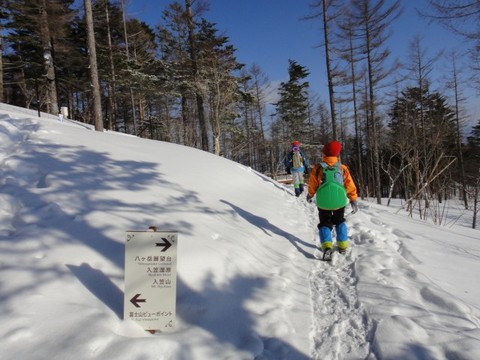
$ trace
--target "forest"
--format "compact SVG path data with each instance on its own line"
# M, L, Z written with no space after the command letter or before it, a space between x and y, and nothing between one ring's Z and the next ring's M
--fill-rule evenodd
M422 14L427 21L438 22L468 44L468 53L462 54L446 50L442 55L450 66L443 71L447 76L442 92L431 87L434 56L429 56L420 35L410 40L408 61L401 63L392 58L388 43L392 25L402 14L402 1L370 0L311 0L311 12L305 20L320 23L323 31L322 45L328 83L328 99L321 99L310 91L309 70L292 57L285 70L289 79L278 86L278 101L269 104L267 89L272 85L263 70L251 58L251 65L238 62L235 46L218 26L208 19L209 0L189 0L173 1L160 12L158 24L154 27L127 14L125 0L0 0L0 72L0 101L56 115L62 113L69 119L94 125L96 131L115 131L150 139L175 143L207 151L243 164L274 178L284 174L283 161L293 139L299 140L311 164L320 161L321 145L335 138L343 144L341 161L349 165L362 198L372 197L380 204L382 199L401 198L405 200L405 208L410 214L442 223L445 200L460 199L465 209L474 213L472 227L476 227L480 186L480 119L472 119L466 104L465 91L480 90L480 9L479 0L427 0L429 10ZM476 124L466 132L465 123ZM460 60L468 59L468 66L460 65Z

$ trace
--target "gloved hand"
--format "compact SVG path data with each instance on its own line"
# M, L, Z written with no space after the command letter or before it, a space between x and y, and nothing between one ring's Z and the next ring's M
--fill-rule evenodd
M312 196L308 195L307 195L306 199L308 203L311 203L313 198Z
M352 208L352 212L350 213L355 214L357 211L358 213L358 205L356 201L351 201L350 203Z

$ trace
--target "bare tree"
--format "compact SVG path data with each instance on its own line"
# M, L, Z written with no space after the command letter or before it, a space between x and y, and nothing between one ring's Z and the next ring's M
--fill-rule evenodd
M330 111L332 124L333 138L337 140L337 133L336 112L335 108L334 87L333 73L332 68L330 50L330 43L329 24L330 22L328 10L332 4L332 1L322 0L322 8L324 36L325 60L326 64L328 84L329 94Z
M408 172L403 176L404 182L404 192L410 214L417 207L421 218L425 218L432 204L441 203L450 180L449 172L445 171L457 160L453 150L455 146L454 118L455 112L446 104L446 99L437 92L429 93L428 87L422 90L417 87L408 88L398 96L390 112L391 120L389 125L391 130L391 150L397 153L395 161L399 169L403 163L411 163L410 167L404 170ZM424 103L423 114L425 119L422 125L421 118L421 103ZM419 134L425 134L422 139ZM424 146L429 151L423 151Z
M382 170L388 175L390 183L389 186L389 191L387 203L387 206L389 206L397 182L401 177L409 166L412 164L408 162L408 155L405 151L405 149L401 149L402 153L392 153L387 163L387 166L383 166L383 161L382 164ZM395 157L400 159L398 166L396 164Z
M470 52L472 63L472 68L475 72L477 82L477 86L480 86L480 79L478 61L480 57L480 29L478 25L480 21L480 5L478 0L428 0L429 10L424 11L420 11L420 14L437 22L443 25L452 32L471 42Z
M418 116L411 117L414 121L413 128L413 135L410 140L413 145L413 156L410 157L410 160L416 181L413 183L416 187L415 192L419 192L419 187L423 184L421 164L427 164L430 152L430 148L425 139L427 130L426 121L426 96L418 96ZM410 43L409 52L409 61L406 66L409 71L409 77L415 81L415 86L420 89L420 93L428 93L430 82L429 76L432 70L435 61L441 54L427 59L427 52L422 43L422 36L416 35ZM428 199L424 199L426 204Z
M457 152L458 164L460 172L460 181L462 185L462 193L464 204L465 209L468 209L468 201L466 179L464 162L463 158L462 143L461 118L460 111L461 105L463 98L462 98L460 89L459 72L457 68L456 57L454 51L451 55L452 66L451 73L451 78L449 82L449 87L453 88L454 96L455 119L456 127L456 138Z
M338 139L337 130L337 118L335 92L335 80L338 75L338 72L332 62L332 56L333 52L331 46L331 34L332 30L335 26L335 22L339 17L341 13L339 10L339 0L318 0L311 5L312 8L319 9L320 12L309 16L305 19L312 19L321 18L323 26L323 44L325 55L325 60L327 76L329 95L330 115L331 117L332 135L334 139Z
M478 26L470 26L480 21L480 8L478 0L427 0L432 10L432 13L420 12L421 14L434 20L438 21L454 32L468 39L474 40L478 40L480 36L480 31Z
M258 154L258 158L263 158L265 161L265 165L266 167L267 151L267 147L265 141L264 117L266 96L264 90L266 85L269 81L267 75L263 73L258 65L253 64L249 71L252 77L253 85L252 91L254 100L256 117L258 121L259 131L259 141L256 142L257 147L256 150ZM256 123L254 126L256 127Z
M390 54L389 50L384 46L388 36L387 30L394 20L400 16L400 1L396 0L390 5L385 8L386 0L379 0L375 3L370 0L352 0L353 10L353 18L361 29L364 43L364 51L367 62L367 72L368 100L367 104L368 112L368 117L370 124L373 156L377 203L381 205L381 199L382 193L381 188L380 167L379 132L380 120L377 111L377 99L376 99L379 83L392 73L393 69L387 70L384 68L386 60Z
M358 173L357 175L359 195L364 197L364 180L362 154L362 142L360 118L359 112L358 95L359 90L357 84L365 75L365 71L358 71L357 66L364 59L361 53L361 46L358 45L359 37L358 30L352 20L352 14L349 8L345 7L344 11L344 15L339 25L339 31L336 37L340 39L340 46L336 46L336 51L339 55L340 59L347 63L348 68L343 75L342 84L346 86L350 85L350 93L349 98L345 101L351 101L353 110L355 145L355 156Z

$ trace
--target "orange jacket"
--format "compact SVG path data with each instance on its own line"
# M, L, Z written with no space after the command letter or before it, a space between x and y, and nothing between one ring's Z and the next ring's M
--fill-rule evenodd
M357 201L357 189L349 170L347 166L341 163L340 167L343 173L344 182L344 186L346 190L348 199L351 201ZM312 170L309 178L308 187L308 194L310 197L314 197L318 188L321 184L322 174L323 168L319 164L315 164ZM335 165L338 161L338 157L330 157L324 156L322 161L331 166Z

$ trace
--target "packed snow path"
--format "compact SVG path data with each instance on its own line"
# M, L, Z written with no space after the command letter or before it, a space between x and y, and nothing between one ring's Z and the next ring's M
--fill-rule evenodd
M417 240L395 225L395 215L377 210L374 205L361 205L361 210L356 214L347 216L351 246L345 257L336 253L332 263L318 261L310 275L313 312L312 355L314 359L434 359L476 359L479 353L472 349L478 349L480 332L479 307L473 308L463 303L454 293L448 293L415 267L423 264L409 248ZM314 228L318 222L317 213L313 211L314 205L305 210ZM438 240L435 245L448 247L457 251L464 252L451 243ZM466 254L469 261L479 261L479 252ZM446 231L440 228L431 231ZM433 248L432 255L439 249ZM466 345L469 355L465 356Z
M348 252L343 255L335 252L332 262L324 262L317 259L309 276L310 288L312 299L312 356L315 359L366 359L370 352L372 325L360 303L356 288L357 279L354 273L354 262L351 247ZM312 242L319 246L319 241L317 228L318 214L315 205L306 205L306 214L313 230ZM352 219L352 215L347 215L348 220Z

